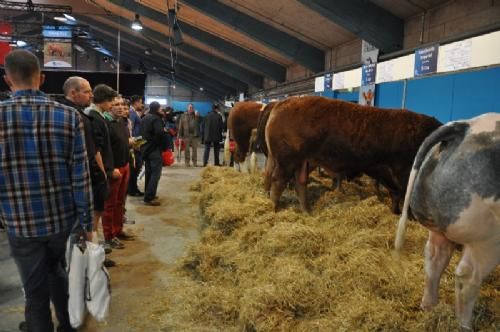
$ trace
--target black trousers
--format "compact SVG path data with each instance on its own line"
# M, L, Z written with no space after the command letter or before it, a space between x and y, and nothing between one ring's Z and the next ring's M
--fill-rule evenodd
M152 201L155 197L157 193L157 189L158 185L161 175L163 164L162 158L160 150L155 150L147 155L144 159L145 163L145 190L144 201L148 202Z
M140 191L137 184L138 174L139 176L143 163L142 153L139 151L134 151L135 163L135 167L133 167L132 163L130 163L131 167L130 168L130 175L128 187L128 194L132 194L136 193Z
M219 157L220 147L220 143L218 142L205 142L204 156L203 159L203 164L205 167L208 163L209 156L211 145L213 145L214 149L214 165L219 166L220 164Z
M51 316L50 301L54 304L55 311L59 324L59 331L74 331L70 326L68 310L68 283L65 269L65 256L66 242L70 231L59 234L37 238L22 238L9 235L8 238L12 256L19 271L26 297L25 310L25 315L28 331L33 332L54 332L54 327Z

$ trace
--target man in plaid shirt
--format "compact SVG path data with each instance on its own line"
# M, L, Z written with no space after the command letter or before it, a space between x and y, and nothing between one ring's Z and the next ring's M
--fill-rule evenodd
M5 79L12 92L12 98L0 103L0 221L5 224L12 255L19 270L26 297L25 315L28 331L54 331L49 304L52 299L59 324L58 331L73 331L69 323L67 281L64 269L64 257L67 238L75 222L79 222L88 231L92 224L92 202L88 163L86 154L83 127L80 117L74 109L50 100L38 89L43 81L38 60L32 53L23 50L14 50L5 57Z

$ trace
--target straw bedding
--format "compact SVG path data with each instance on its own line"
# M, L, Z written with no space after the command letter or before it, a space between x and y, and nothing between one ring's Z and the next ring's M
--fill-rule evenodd
M412 222L409 228L403 253L399 258L391 251L398 217L390 213L387 195L378 194L370 179L362 178L361 183L343 183L344 193L331 190L332 180L313 175L309 189L314 212L310 215L300 213L295 192L286 190L282 199L286 207L275 214L270 201L263 192L262 176L242 174L227 168L208 168L203 172L201 182L192 188L196 193L205 226L199 243L192 245L185 257L179 263L180 282L170 295L173 303L169 321L173 329L200 331L458 331L453 311L454 295L454 279L453 272L459 257L457 251L441 280L440 303L432 312L424 312L419 309L423 288L423 253L427 232L422 226ZM498 268L484 283L475 310L475 328L484 331L495 331L499 329L500 305L500 274Z

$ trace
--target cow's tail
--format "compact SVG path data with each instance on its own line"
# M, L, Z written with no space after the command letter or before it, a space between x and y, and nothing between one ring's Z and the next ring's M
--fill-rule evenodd
M224 162L225 166L229 166L230 164L231 153L230 150L230 131L228 127L224 144Z
M442 126L437 129L423 141L416 155L409 179L406 191L402 214L399 220L395 242L395 250L400 251L404 243L404 239L406 231L406 227L408 219L408 214L412 191L415 183L415 180L422 165L427 155L434 146L442 142L442 148L445 149L449 142L458 139L463 139L464 136L469 125L464 122L451 122L443 126Z
M255 173L257 170L257 157L256 153L257 145L257 130L255 127L251 132L250 143L249 141L250 146L249 151L251 152L250 157L250 173Z
M250 170L253 174L257 172L257 156L255 151L252 151L250 158Z

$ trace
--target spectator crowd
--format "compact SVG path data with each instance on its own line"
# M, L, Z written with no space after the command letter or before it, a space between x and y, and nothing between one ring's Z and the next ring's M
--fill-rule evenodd
M0 225L6 232L12 256L20 274L26 299L24 329L28 331L54 331L49 305L52 300L59 325L56 331L74 331L69 323L67 278L65 270L65 253L67 237L77 226L83 229L88 241L98 242L98 230L102 229L106 256L114 250L123 249L134 237L124 231L124 224L135 222L125 217L127 196L142 198L144 205L155 207L161 205L157 192L163 165L162 153L177 146L180 153L185 145L185 166L198 166L197 149L202 141L204 145L203 166L207 165L211 146L214 151L214 164L219 165L219 153L223 127L223 121L217 106L202 120L191 104L182 116L175 116L172 108L162 109L158 102L151 102L146 110L141 96L126 98L109 86L101 83L92 88L86 78L74 76L67 79L62 87L64 97L57 101L50 98L40 90L44 77L37 57L25 50L14 50L5 57L5 80L11 91L0 104ZM139 189L138 181L143 169L145 178L143 191ZM107 257L103 265L113 267L115 262Z

